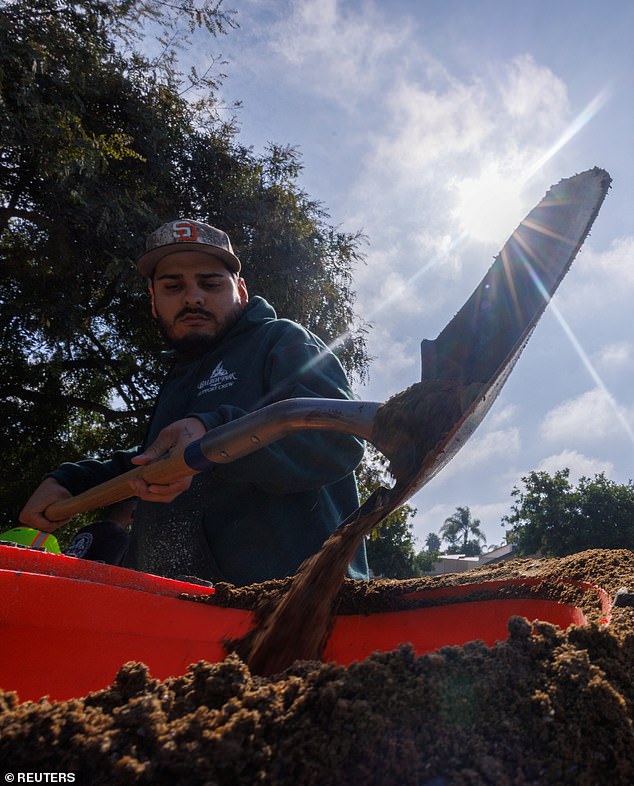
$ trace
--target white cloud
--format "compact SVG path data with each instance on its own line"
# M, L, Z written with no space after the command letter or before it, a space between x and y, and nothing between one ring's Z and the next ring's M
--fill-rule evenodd
M620 341L606 345L601 348L596 357L597 365L607 370L618 370L629 367L632 362L632 344L628 341Z
M294 0L290 6L290 12L280 21L267 29L270 51L285 64L285 79L302 84L304 90L336 101L348 109L386 80L386 57L402 53L410 33L409 27L401 17L398 24L370 2L363 3L360 10L350 10L337 0Z
M476 439L471 444L471 451L472 456L468 457L470 461L475 461L479 463L484 463L491 458L495 456L500 456L509 458L518 454L520 449L520 436L518 428L512 427L507 429L491 431Z
M402 316L413 315L420 313L422 307L419 299L415 297L410 278L399 270L399 261L396 254L379 254L371 251L366 260L367 264L358 268L355 278L355 286L363 289L363 312L365 320L372 322L378 314L386 311L388 315L395 312Z
M562 126L569 112L569 104L565 83L553 74L551 70L537 63L532 56L525 54L515 58L508 67L505 80L500 90L506 115L515 123L515 132L520 135L526 135L526 141L537 132L543 139L552 136L553 126Z
M629 413L602 390L596 388L582 394L575 398L564 401L545 415L540 428L541 436L549 442L576 443L586 443L599 442L617 436L629 427L631 430Z
M492 412L487 417L488 425L491 430L499 429L502 426L507 424L515 418L518 412L518 407L514 404L508 404L501 408L494 408Z
M519 454L521 442L519 428L512 427L487 432L481 435L472 437L467 443L433 481L437 484L458 476L465 475L476 469L480 470L485 467L487 463L502 459L509 462Z
M404 340L394 338L391 332L377 327L372 332L368 341L369 352L375 359L369 370L369 379L365 389L361 394L361 398L384 399L404 389L418 380L420 376L420 359L418 347L409 339Z
M586 266L591 266L598 274L612 277L613 281L618 282L620 288L625 282L629 287L634 286L634 237L629 236L614 239L608 250L599 253L591 250L586 261Z
M402 224L401 214L417 215L429 234L456 239L464 235L500 246L544 192L543 174L526 181L525 174L551 145L564 128L569 111L565 85L557 76L527 55L504 64L494 73L473 74L466 80L445 74L440 78L426 78L430 71L417 75L404 70L395 74L393 90L378 99L385 107L383 123L369 138L364 169L349 197L370 221L366 226L372 243L380 245L383 239L372 231L373 225L394 215L394 224Z
M373 250L387 254L382 270L396 253L395 268L406 278L426 267L425 290L436 293L431 305L442 305L445 295L437 281L455 280L462 274L464 235L500 246L545 189L541 176L522 186L522 175L552 144L564 127L570 111L564 83L550 70L527 54L491 67L484 61L466 77L455 75L427 49L425 31L406 15L392 14L381 4L365 0L352 4L328 0L292 0L283 19L272 2L269 9L277 20L267 27L267 41L272 67L278 68L281 81L315 99L314 116L327 124L330 101L339 102L338 133L361 166L352 175L348 192L340 195L346 226L362 226L367 233ZM366 282L376 287L372 274L359 270L356 283L361 305L373 312L372 292L366 301Z
M547 68L539 65L528 55L511 60L494 74L472 76L465 82L446 74L441 80L420 79L420 75L403 74L385 99L393 124L387 124L387 132L377 138L372 162L391 171L395 170L415 181L426 168L440 160L450 158L461 165L453 170L462 169L476 177L489 170L510 185L552 141L556 133L564 126L568 112L565 84Z
M560 296L568 313L579 315L580 319L590 314L597 319L611 316L610 310L619 305L628 311L628 317L631 311L631 299L634 292L634 236L625 236L614 239L606 250L597 250L590 244L585 245L574 267L576 286L568 289Z
M570 469L570 482L576 484L582 476L591 477L602 472L609 476L613 473L614 465L612 462L598 459L590 458L574 450L565 450L558 454L546 457L539 464L536 469L538 471L543 471L553 475L559 470L566 468Z
M477 151L495 128L494 120L484 111L485 91L479 83L466 84L453 80L439 88L430 84L420 85L415 82L402 80L387 98L387 107L393 123L388 124L388 133L376 137L372 160L379 172L387 171L398 174L400 180L408 179L410 185L415 185L422 172L439 159Z
M426 535L432 532L438 533L445 520L455 512L457 506L453 506L446 504L437 504L426 510L419 510L413 520L414 528L414 533L417 539L418 548L423 548Z

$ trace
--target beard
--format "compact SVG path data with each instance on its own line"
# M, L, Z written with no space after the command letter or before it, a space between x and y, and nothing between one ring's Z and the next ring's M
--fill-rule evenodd
M176 336L172 323L169 323L158 314L156 318L160 332L168 344L181 355L188 358L198 357L215 348L229 331L237 322L242 314L243 308L240 304L236 304L234 309L220 320L214 315L204 309L184 308L176 317L174 321L187 314L201 314L209 320L204 329L193 329L185 335Z

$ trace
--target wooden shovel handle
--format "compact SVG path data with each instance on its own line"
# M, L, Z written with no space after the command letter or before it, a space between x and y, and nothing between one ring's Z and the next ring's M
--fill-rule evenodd
M169 483L197 473L214 463L228 463L251 453L297 430L331 430L358 435L366 440L371 438L373 421L380 403L341 399L295 398L276 402L209 431L199 440L189 445L187 450L200 446L192 460L197 469L191 468L185 461L183 451L147 465L132 470L74 497L54 503L45 510L45 517L51 521L62 521L79 513L109 505L132 496L129 480L138 476L148 482Z
M133 496L129 481L134 478L140 478L149 483L169 483L197 473L185 463L182 451L150 464L138 467L90 489L76 496L53 503L45 511L45 517L51 521L61 521L83 512L103 507Z

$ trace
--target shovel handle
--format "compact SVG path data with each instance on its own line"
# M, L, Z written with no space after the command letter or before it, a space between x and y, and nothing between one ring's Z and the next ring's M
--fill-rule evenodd
M138 477L149 483L169 483L200 472L215 464L229 463L258 450L296 431L309 430L329 430L352 434L368 440L372 435L372 426L380 403L343 399L296 398L276 402L209 431L200 439L187 446L184 450L152 463L138 467L75 496L52 504L45 511L45 517L51 521L61 521L83 512L109 505L132 496L129 480Z
M147 465L140 466L73 497L53 503L45 511L45 517L51 521L62 521L80 513L110 505L133 496L132 490L129 484L130 480L137 478L143 479L148 483L169 483L197 473L185 463L182 451Z

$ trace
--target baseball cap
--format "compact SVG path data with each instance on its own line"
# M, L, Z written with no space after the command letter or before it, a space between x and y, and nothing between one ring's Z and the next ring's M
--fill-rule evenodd
M149 235L146 241L146 250L137 261L137 268L143 276L150 277L160 259L169 254L181 251L196 251L209 254L223 260L233 272L239 273L241 268L240 261L234 252L228 235L223 231L200 221L188 219L179 219L164 224Z

